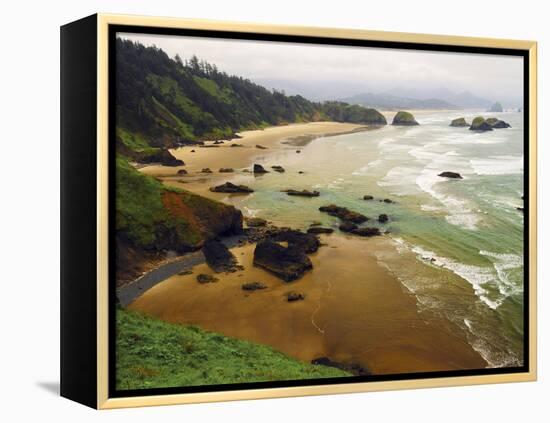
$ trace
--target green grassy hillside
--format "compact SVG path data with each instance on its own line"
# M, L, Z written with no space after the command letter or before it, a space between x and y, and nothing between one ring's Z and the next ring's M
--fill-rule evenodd
M117 388L121 390L152 388L274 381L350 376L347 372L335 368L303 363L275 350L270 347L230 338L191 326L182 326L157 320L138 313L119 309L117 313L116 366Z
M178 144L200 140L231 137L237 131L287 123L326 120L370 124L386 124L385 118L375 110L339 102L314 103L298 95L288 96L281 92L269 90L246 79L220 71L215 65L201 61L194 56L184 63L179 57L172 59L163 51L155 47L147 47L127 40L117 39L116 48L116 64L117 126L119 130L133 133L136 142L120 137L127 147L170 147ZM138 141L146 139L147 146Z

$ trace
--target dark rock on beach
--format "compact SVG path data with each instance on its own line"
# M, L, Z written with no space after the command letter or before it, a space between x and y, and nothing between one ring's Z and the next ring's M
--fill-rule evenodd
M253 169L253 173L256 174L260 174L269 173L269 171L265 170L265 169L262 165L258 164L254 164Z
M419 124L411 113L404 111L399 111L394 117L392 123L392 125L401 126L414 126L419 125Z
M229 146L231 147L243 147L243 145L241 144L234 143Z
M293 291L288 293L287 293L286 297L288 302L292 302L304 300L305 298L305 294L299 293Z
M239 267L235 257L223 243L217 240L212 240L205 243L202 250L204 256L208 265L216 272L235 272Z
M363 200L372 200L375 198L371 195L364 195L363 198Z
M188 173L187 170L183 169L181 169L177 171L177 175L184 175Z
M148 164L155 163L159 163L164 166L169 166L173 167L186 165L183 161L174 157L170 151L166 149L153 149L155 150L151 153L144 154L146 153L139 154L136 159L139 163Z
M380 223L384 223L388 222L389 218L387 214L380 214L378 218L378 220Z
M285 170L282 166L276 165L270 167L275 171L280 173L284 173L285 171Z
M265 289L268 287L266 285L260 282L248 282L250 283L246 283L241 286L241 289L245 291L253 291Z
M395 204L395 201L394 201L390 199L386 198L382 200L379 201L386 203L387 204Z
M257 144L255 147L258 149L263 149L261 150L266 149L267 149L267 147Z
M360 365L356 363L343 363L334 361L327 357L320 357L311 361L311 364L337 368L348 372L353 374L357 376L361 376L370 375L371 373L369 369Z
M281 192L285 192L287 195L292 196L315 197L317 197L321 194L317 191L313 191L305 190L300 191L292 189L287 189L289 190L284 190Z
M461 175L458 173L449 171L445 171L439 174L438 175L438 176L447 178L458 179L463 179Z
M219 173L233 173L234 171L234 169L232 168L220 168L219 171Z
M199 274L196 279L197 279L198 282L202 284L209 283L214 283L218 281L218 278L215 277L210 275L204 274Z
M358 224L368 221L368 217L360 213L352 211L344 207L337 206L333 204L329 205L320 207L319 209L321 212L325 212L332 216L338 217L342 220L347 221Z
M312 234L329 234L333 233L334 230L331 228L327 228L318 226L314 226L307 229L307 233Z
M248 194L254 192L253 189L250 188L244 185L236 185L230 182L227 182L223 184L218 186L212 187L210 189L211 192L228 193L237 193Z
M203 168L200 173L212 173L212 170L209 168Z
M311 261L303 251L298 248L293 246L285 247L273 241L266 240L258 243L254 251L254 265L261 267L287 282L295 280L299 278L307 271L313 268Z

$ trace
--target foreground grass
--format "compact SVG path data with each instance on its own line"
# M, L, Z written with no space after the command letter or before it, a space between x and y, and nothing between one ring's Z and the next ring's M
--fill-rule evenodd
M117 313L117 337L116 344L117 388L121 390L132 389L196 386L201 385L292 380L350 376L350 374L338 369L304 363L294 359L267 346L230 338L191 326L183 326L164 322L135 312L119 309Z

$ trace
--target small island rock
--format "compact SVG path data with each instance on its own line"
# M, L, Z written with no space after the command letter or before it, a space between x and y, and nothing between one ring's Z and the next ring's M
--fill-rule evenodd
M471 125L467 123L464 117L463 117L452 120L450 126L453 127L466 127Z
M449 171L445 171L441 173L437 176L448 178L457 179L463 179L463 177L458 173Z
M419 124L411 113L404 111L399 111L394 117L392 123L392 125L401 126L412 126L419 125Z

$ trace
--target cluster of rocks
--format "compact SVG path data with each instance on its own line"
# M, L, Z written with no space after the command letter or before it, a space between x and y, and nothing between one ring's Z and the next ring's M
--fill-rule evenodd
M484 117L480 116L474 118L471 124L466 121L464 117L458 118L451 121L450 126L453 127L469 127L470 130L475 131L483 132L487 131L491 131L495 129L511 128L511 125L504 121L493 117L485 119Z
M304 273L313 268L312 262L307 255L317 251L320 246L320 242L315 234L310 234L295 230L283 228L274 232L257 243L254 253L253 264L266 270L288 283L289 282L300 278Z
M339 226L339 230L346 233L350 233L358 236L367 237L378 236L382 234L379 228L375 227L360 227L359 225L369 220L368 217L360 213L349 210L349 209L332 204L327 206L323 206L319 208L320 211L325 212L332 216L338 217L342 221ZM379 215L377 219L379 223L387 223L389 220L389 216L384 213ZM310 228L310 230L314 230L317 228Z
M388 204L395 204L395 201L388 198L383 198L385 199L380 199L377 201L382 202ZM374 200L374 196L370 195L364 195L362 199L366 201L370 201Z
M239 265L237 260L233 254L223 243L215 239L205 243L202 249L203 254L208 265L217 273L226 272L234 272L238 270L242 270L242 266Z

